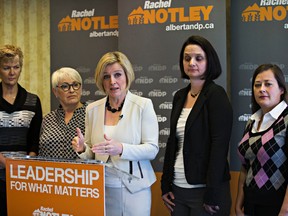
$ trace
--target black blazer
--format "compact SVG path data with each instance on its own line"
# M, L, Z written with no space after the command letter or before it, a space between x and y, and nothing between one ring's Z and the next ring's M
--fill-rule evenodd
M185 176L188 184L207 184L207 190L203 201L208 204L217 204L217 197L221 191L217 190L223 183L230 180L230 173L227 159L233 119L232 108L230 102L224 89L212 81L208 82L206 81L201 92L198 97L194 106L188 117L185 128L183 152ZM176 128L178 120L186 100L187 95L191 88L189 83L187 87L180 90L175 94L173 101L173 106L170 119L170 134L167 142L161 184L162 194L166 194L170 191L174 176L174 166L178 149L178 141L176 135Z

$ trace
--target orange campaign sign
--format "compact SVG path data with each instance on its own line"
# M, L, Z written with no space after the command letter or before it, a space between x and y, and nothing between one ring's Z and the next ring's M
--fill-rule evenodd
M30 160L7 158L6 171L6 178L8 215L12 216L17 215L48 216L66 216L105 215L105 201L104 172L105 166L102 164L94 164L66 162Z

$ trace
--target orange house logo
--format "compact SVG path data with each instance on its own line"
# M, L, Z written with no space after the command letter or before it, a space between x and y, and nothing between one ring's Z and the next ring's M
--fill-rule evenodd
M139 6L137 10L134 10L129 14L128 19L128 24L131 25L140 24L144 24L144 12L142 8L140 7Z
M64 18L59 22L58 27L58 31L60 32L71 31L72 27L72 23L73 23L70 17L68 16L65 18Z
M247 7L242 13L242 21L245 22L256 22L261 21L259 22L268 21L274 21L272 20L280 21L285 20L287 16L288 7L287 7L280 5L273 7L274 6L259 7L256 3L251 6Z

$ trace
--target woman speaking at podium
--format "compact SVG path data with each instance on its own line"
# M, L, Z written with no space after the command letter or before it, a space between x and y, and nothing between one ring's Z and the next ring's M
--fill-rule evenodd
M150 162L155 158L159 150L158 143L158 124L156 115L151 100L133 94L128 90L134 78L134 72L131 64L127 57L121 52L109 52L101 58L96 68L95 77L97 87L104 92L107 96L104 98L92 103L87 106L85 120L85 141L79 129L78 135L72 142L73 148L79 153L81 158L86 159L94 158L111 164L116 168L132 175L123 175L119 176L106 172L105 176L106 208L106 216L113 216L121 215L130 216L149 216L151 207L151 185L157 180ZM131 177L133 174L136 178Z

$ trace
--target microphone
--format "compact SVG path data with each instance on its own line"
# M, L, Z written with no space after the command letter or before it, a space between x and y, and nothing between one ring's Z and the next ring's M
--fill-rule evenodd
M123 114L119 116L119 120L121 120L123 118Z

